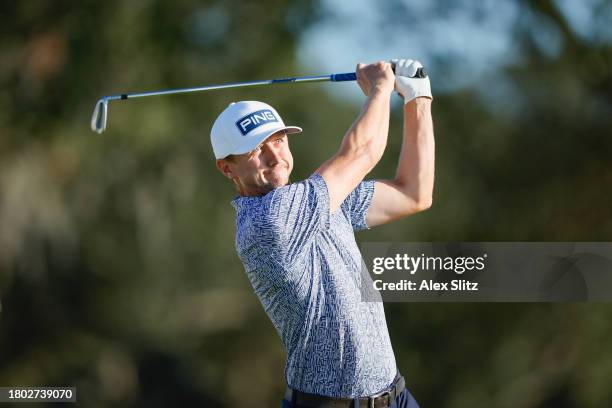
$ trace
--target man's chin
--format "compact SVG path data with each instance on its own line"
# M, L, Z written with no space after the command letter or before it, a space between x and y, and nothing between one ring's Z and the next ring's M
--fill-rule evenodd
M283 177L281 178L277 178L270 180L271 181L267 184L272 188L269 189L273 189L282 187L288 184L288 179L287 177Z
M267 183L271 188L272 189L282 187L288 184L289 180L289 173L288 175L286 171L273 171L275 172L271 172L268 178L268 183Z

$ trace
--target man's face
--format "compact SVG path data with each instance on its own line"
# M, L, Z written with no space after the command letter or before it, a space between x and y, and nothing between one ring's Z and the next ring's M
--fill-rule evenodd
M217 167L227 177L233 180L240 194L244 196L252 196L263 195L276 188L286 185L289 181L289 177L293 167L293 158L289 148L287 135L283 131L279 131L268 138L254 150L248 153L240 155L234 155L232 160L221 159L217 161Z

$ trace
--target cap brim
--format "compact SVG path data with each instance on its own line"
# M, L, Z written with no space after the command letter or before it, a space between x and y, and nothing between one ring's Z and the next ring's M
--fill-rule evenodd
M243 146L240 150L231 154L244 154L250 152L256 148L269 137L278 132L284 130L288 134L294 134L302 132L302 128L295 126L285 126L271 131L263 134L257 138L253 138L250 143Z

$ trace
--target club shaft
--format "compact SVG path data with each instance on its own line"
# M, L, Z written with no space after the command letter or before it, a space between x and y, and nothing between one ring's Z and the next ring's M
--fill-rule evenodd
M355 79L337 79L339 75L351 75L351 73L346 74L337 74L317 76L285 78L244 82L230 83L198 87L153 91L148 92L124 94L108 96L107 100L118 100L161 95L179 94L186 93L204 91L223 89L252 86L258 86L274 84L289 83L312 82L338 81L341 80L346 81Z

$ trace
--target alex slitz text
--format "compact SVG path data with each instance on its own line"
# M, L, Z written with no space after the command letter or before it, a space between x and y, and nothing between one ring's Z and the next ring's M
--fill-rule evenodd
M469 280L461 279L456 279L449 282L438 282L431 280L414 281L403 279L396 282L384 282L381 280L373 280L373 288L378 291L459 291L478 291L478 282L473 282Z

